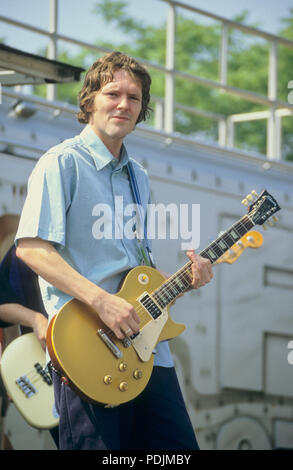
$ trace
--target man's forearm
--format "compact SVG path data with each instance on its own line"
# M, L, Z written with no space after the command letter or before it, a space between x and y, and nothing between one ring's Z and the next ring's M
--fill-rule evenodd
M36 238L25 238L20 240L16 252L17 256L31 268L35 272L50 283L63 292L91 306L96 311L103 322L115 333L118 338L122 339L130 328L133 333L139 332L139 324L140 320L133 306L125 300L117 296L110 294L81 275L62 258L52 244L46 241Z
M0 319L7 323L18 324L26 326L32 327L33 320L33 316L39 314L39 312L35 312L19 304L13 303L8 303L0 305Z
M20 304L10 303L0 305L0 319L10 324L14 324L18 325L27 326L33 329L44 351L46 347L46 334L48 323L47 318L41 313L37 311L32 310Z
M63 292L88 304L91 305L95 302L97 297L104 292L104 291L79 273L66 262L60 255L51 243L37 238L27 238L19 240L16 255L35 272L51 284Z

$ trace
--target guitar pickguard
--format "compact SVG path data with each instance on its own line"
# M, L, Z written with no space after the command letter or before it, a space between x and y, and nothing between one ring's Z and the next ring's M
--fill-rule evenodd
M138 336L136 336L132 342L132 344L140 359L145 362L149 360L154 349L157 343L162 330L168 319L168 313L166 307L158 317L159 318L153 319L146 324L142 329Z

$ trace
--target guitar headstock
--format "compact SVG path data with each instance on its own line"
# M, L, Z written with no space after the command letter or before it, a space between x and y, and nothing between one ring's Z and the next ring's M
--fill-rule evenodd
M263 237L260 232L254 231L249 231L228 250L219 258L213 263L216 264L225 263L232 264L241 256L246 248L256 248L260 247L263 243Z
M265 223L268 219L270 225L273 225L273 222L279 219L273 215L281 209L275 198L271 195L265 190L263 190L259 197L255 190L253 191L241 202L248 207L248 215L255 225L263 225L265 229L266 227Z

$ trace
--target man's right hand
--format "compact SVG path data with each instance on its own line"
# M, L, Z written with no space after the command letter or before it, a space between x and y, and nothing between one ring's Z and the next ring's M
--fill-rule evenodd
M104 291L98 295L98 299L94 302L93 307L97 312L100 318L114 333L118 339L122 339L126 336L130 336L139 332L139 327L140 319L132 305L122 298Z

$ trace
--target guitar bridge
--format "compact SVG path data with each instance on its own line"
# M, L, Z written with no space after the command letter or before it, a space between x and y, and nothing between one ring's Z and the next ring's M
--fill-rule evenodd
M25 375L16 379L16 383L20 389L24 394L27 398L31 398L33 396L37 393L37 390L33 385L29 378Z
M97 331L97 335L102 339L105 344L110 350L114 355L118 359L122 357L123 354L122 353L118 347L115 344L104 331L105 330L99 329Z

